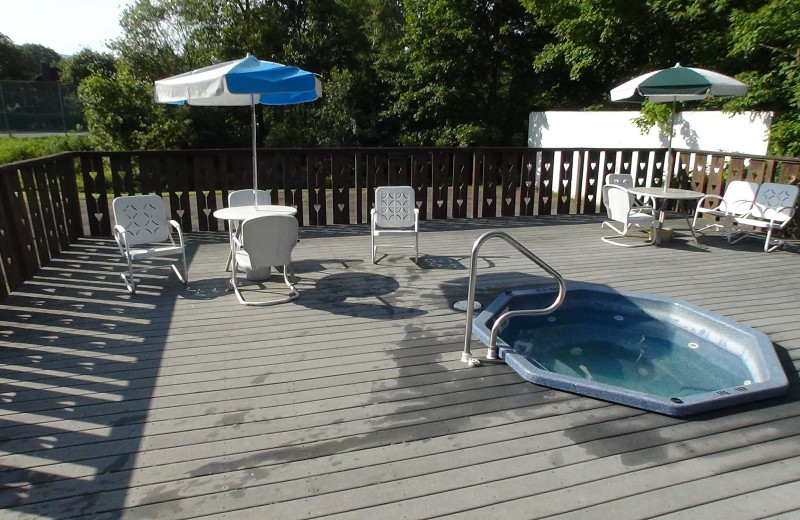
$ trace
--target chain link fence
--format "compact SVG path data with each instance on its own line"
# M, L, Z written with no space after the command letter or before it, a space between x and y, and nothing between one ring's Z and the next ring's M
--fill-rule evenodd
M0 81L0 131L10 136L16 133L65 133L87 128L83 113L83 108L77 96L77 88L75 84L50 81Z

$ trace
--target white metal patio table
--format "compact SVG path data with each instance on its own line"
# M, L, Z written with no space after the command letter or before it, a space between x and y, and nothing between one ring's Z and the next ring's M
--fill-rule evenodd
M654 202L654 209L658 214L654 220L654 231L655 235L653 245L659 246L661 239L661 234L666 211L665 210L667 201L672 200L680 201L693 200L699 200L704 194L696 191L676 188L646 187L629 188L629 192L635 195L652 198ZM693 237L696 241L696 236L687 216L687 222Z

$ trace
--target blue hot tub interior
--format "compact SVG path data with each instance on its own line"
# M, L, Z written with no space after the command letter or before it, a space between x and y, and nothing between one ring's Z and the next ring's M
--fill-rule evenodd
M498 339L498 355L530 382L671 415L684 415L778 395L787 391L788 383L771 343L764 334L722 316L680 300L641 293L617 291L601 286L580 284L569 286L564 302L558 310L547 316L517 316L502 324ZM555 297L555 290L535 289L502 294L474 320L473 332L488 345L492 325L505 311L548 307Z

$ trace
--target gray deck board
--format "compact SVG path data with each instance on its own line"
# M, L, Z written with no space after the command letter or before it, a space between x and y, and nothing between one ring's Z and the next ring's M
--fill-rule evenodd
M113 242L103 239L83 239L0 305L0 517L37 519L348 518L726 518L797 517L800 506L800 377L800 323L797 319L799 254L795 248L765 255L755 240L731 247L717 237L701 237L699 246L684 235L662 247L617 248L601 242L598 217L544 217L423 223L418 267L403 252L370 263L367 226L304 228L294 255L300 299L286 305L245 309L225 287L225 233L189 234L190 285L185 288L166 271L148 272L134 298L124 292ZM679 297L768 333L792 384L788 395L682 420L529 384L502 363L469 368L460 362L465 322L451 304L466 297L470 249L474 240L487 230L505 230L569 279ZM487 305L501 290L549 283L543 272L501 241L488 241L479 255L478 299ZM269 290L283 290L277 276L267 284ZM474 340L472 353L482 355L486 350Z

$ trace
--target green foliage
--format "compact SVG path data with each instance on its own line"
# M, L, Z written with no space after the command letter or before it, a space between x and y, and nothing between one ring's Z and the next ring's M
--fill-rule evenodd
M35 79L44 72L43 68L57 65L62 57L52 49L36 44L15 45L8 37L0 33L0 80L20 80L25 81Z
M258 107L259 146L441 145L522 145L526 139L528 113L535 110L620 109L609 101L608 90L639 73L676 64L708 68L739 77L751 87L746 98L711 99L699 106L737 111L758 109L776 111L772 135L772 152L800 156L800 13L795 0L525 0L198 0L135 0L124 10L120 23L125 35L110 44L117 56L84 51L61 64L65 77L81 83L80 93L94 145L109 149L209 147L249 147L250 138L249 110L241 107L189 107L157 105L152 98L153 80L250 54L262 59L297 65L322 76L324 97L314 103L289 107ZM644 132L656 124L667 132L671 106L646 103L638 123ZM0 73L21 60L21 50L0 34Z
M781 155L800 156L800 10L795 0L772 0L753 11L737 10L732 13L732 56L745 59L742 67L745 71L741 77L750 87L747 97L734 102L737 109L759 109L775 111L770 144L772 153Z
M62 136L56 137L22 138L16 137L0 138L0 164L6 164L14 162L42 157L66 151L76 151L91 150L91 144L87 136Z
M92 141L96 147L111 150L160 149L172 148L177 143L192 143L192 132L185 107L170 107L154 104L152 100L152 83L139 80L123 72L112 78L91 76L83 81L79 87L78 94L85 107L85 114Z
M20 49L5 35L0 32L0 80L23 80L28 79L26 73L23 63L23 55Z
M86 48L76 54L62 61L60 66L62 71L62 81L76 84L80 84L84 79L90 76L98 76L108 78L112 78L116 72L116 60L112 54L108 53L99 53Z
M634 123L643 135L648 133L654 126L658 126L660 130L663 134L669 135L670 131L670 126L673 120L674 115L672 105L667 103L653 103L646 101L641 106L641 115L634 119ZM681 111L681 104L677 103L675 108L676 113Z

